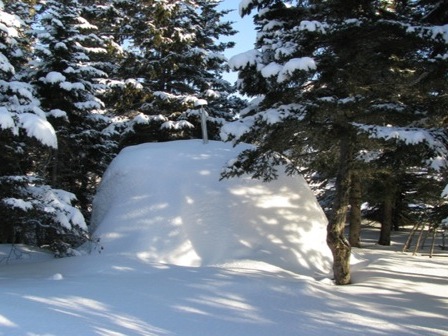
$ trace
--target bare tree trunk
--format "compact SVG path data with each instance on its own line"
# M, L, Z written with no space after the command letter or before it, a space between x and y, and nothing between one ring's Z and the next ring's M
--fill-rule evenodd
M53 187L58 186L59 176L58 177L59 173L59 149L55 149L57 150L54 150L53 155L51 174L51 182Z
M391 239L392 221L393 217L394 199L394 192L392 191L386 194L384 199L383 220L381 226L380 237L378 243L380 245L391 246Z
M350 203L350 218L349 222L350 226L349 237L349 242L352 247L361 247L360 239L361 225L361 199L362 195L361 186L361 180L358 173L352 173L351 178Z
M403 197L400 189L399 186L395 192L394 205L392 217L392 227L394 231L399 231L404 209L403 208Z
M342 138L339 143L340 149L340 159L336 183L336 196L333 205L333 211L327 227L327 243L333 255L333 267L335 283L338 285L343 285L350 284L351 280L350 271L350 263L351 247L344 235L344 231L346 222L347 212L349 202L350 180L351 148L350 139L347 135Z

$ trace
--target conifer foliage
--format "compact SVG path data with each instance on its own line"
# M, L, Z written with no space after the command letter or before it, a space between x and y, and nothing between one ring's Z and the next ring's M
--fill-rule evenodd
M290 172L297 172L297 167L320 167L320 172L335 176L335 194L329 219L327 242L333 253L335 281L339 284L350 284L349 256L351 247L344 235L345 222L349 205L352 176L364 163L371 167L377 162L386 176L393 176L398 165L409 174L408 166L437 170L446 167L446 151L445 116L447 103L447 22L434 21L430 19L444 2L438 1L300 1L250 0L241 2L241 13L246 14L256 10L255 23L259 32L256 43L256 48L231 59L231 66L240 71L240 91L252 96L262 95L263 99L249 109L242 120L226 127L228 139L251 142L259 145L256 149L243 153L228 171L227 175L236 175L249 171L269 179L276 178L271 162L285 162ZM409 147L406 158L396 155L404 145Z
M2 162L0 170L0 215L2 219L0 230L0 243L24 243L37 246L47 245L59 255L70 253L71 247L84 240L87 229L83 216L72 204L75 199L74 195L59 189L55 189L47 184L46 171L53 151L59 147L54 128L47 120L46 115L41 107L33 86L22 80L20 70L25 67L30 51L31 41L24 33L29 27L24 19L11 13L15 12L28 13L29 8L25 3L15 2L3 4L0 0L0 137L1 141L0 160Z
M211 137L217 138L222 121L230 118L232 105L239 104L228 97L234 90L231 84L222 78L222 73L227 70L227 62L223 55L224 50L234 45L231 41L226 43L218 41L221 36L232 36L235 32L229 22L221 22L226 12L217 10L218 1L191 0L187 1L164 1L145 0L130 4L123 2L118 7L123 14L127 29L121 32L129 45L118 72L118 77L125 82L120 85L116 84L109 99L115 100L114 108L130 118L130 122L122 126L133 132L124 142L127 144L145 141L165 141L170 139L200 137L200 112L195 106L195 102L202 98L208 101L209 125L210 130L214 131ZM126 101L110 98L126 95Z
M100 132L108 125L108 120L104 115L105 104L98 98L99 80L108 76L102 69L98 55L107 54L106 43L94 32L98 29L81 16L82 8L77 0L65 0L63 1L43 1L37 16L39 27L35 30L38 43L35 48L34 58L27 76L35 85L42 104L57 132L59 145L55 152L48 172L51 176L51 182L56 186L75 193L83 209L88 208L91 201L92 192L107 163L108 139Z
M3 0L0 4L0 157L0 214L3 219L0 229L0 243L21 243L50 247L59 256L75 253L73 248L88 240L88 226L92 200L103 172L120 147L145 141L160 141L201 136L200 113L194 102L206 98L210 136L218 138L219 126L244 104L237 98L228 98L235 88L221 77L228 68L222 52L234 44L219 42L220 36L229 36L235 33L230 23L221 20L226 13L216 9L220 1L194 0L183 1L163 0L25 0L21 1Z

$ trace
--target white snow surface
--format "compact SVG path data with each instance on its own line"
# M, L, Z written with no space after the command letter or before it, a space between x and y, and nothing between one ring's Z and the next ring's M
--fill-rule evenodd
M426 161L427 165L433 169L439 171L448 166L446 145L434 134L426 129L405 127L396 127L391 125L383 126L375 126L357 123L353 123L353 125L366 132L368 132L370 137L375 138L382 138L388 140L395 139L403 142L407 144L415 145L421 143L425 143L439 154Z
M259 3L255 0L240 0L239 7L239 14L242 18L243 14L243 11L247 9L252 3L256 4Z
M11 128L11 129L15 127L15 124L10 112L4 107L2 106L0 106L0 128L2 129L6 129Z
M256 48L234 56L229 61L229 67L235 71L241 70L248 66L257 65L257 70L259 70L264 78L268 78L273 76L277 76L277 82L281 83L287 80L294 72L299 70L306 71L315 70L317 66L314 59L310 57L292 58L283 65L275 62L272 62L266 65L261 64L260 53Z
M442 192L441 197L443 197L447 198L448 196L448 186L447 184Z
M300 30L305 30L311 32L316 32L325 33L328 25L324 23L322 23L318 21L313 20L313 21L304 20L300 22L300 24L298 28Z
M377 227L364 227L361 237L365 249L356 249L352 271L353 285L336 287L327 275L310 272L315 265L302 264L299 257L311 257L301 247L289 245L293 240L300 246L312 245L312 255L325 254L325 248L319 245L324 238L311 236L321 230L320 212L302 179L284 177L274 185L248 180L217 182L217 176L223 161L238 152L229 146L212 142L205 145L198 141L191 141L142 145L126 149L116 159L107 173L96 200L95 213L99 243L90 245L91 254L63 259L54 259L43 251L23 246L0 245L0 335L46 336L95 335L225 336L368 335L448 335L448 293L446 289L448 274L447 254L431 258L399 252L407 232L394 232L392 246L380 248L371 239L379 234ZM280 222L307 215L314 224L293 224L281 227ZM315 240L314 244L301 241L296 229L302 225L304 237Z
M45 119L38 115L33 113L26 113L16 114L18 121L18 125L15 124L12 114L4 107L0 107L0 129L12 129L13 134L17 134L18 132L17 126L22 127L26 132L27 136L36 138L38 140L43 144L50 147L54 148L58 147L57 137L54 129L50 123ZM39 113L39 109L34 109Z
M59 72L53 71L51 72L49 72L43 80L44 81L48 83L52 83L52 84L56 83L63 82L66 80L66 77Z
M24 113L18 115L20 122L20 126L25 129L29 137L34 137L41 142L41 143L50 147L56 148L58 147L57 136L55 131L51 124L46 120L34 114L30 113Z
M272 76L276 76L282 71L283 67L282 65L275 62L271 62L263 68L261 69L261 73L263 77L268 78Z
M316 273L328 272L330 267L330 252L326 244L326 217L303 178L283 175L277 180L268 184L246 177L220 180L220 174L225 164L247 145L233 148L231 144L212 141L206 146L199 140L152 143L125 148L111 164L105 174L94 203L92 225L97 228L96 233L107 251L127 255L132 254L146 261L188 266L206 266L227 264L247 259L265 262L298 273L312 276ZM131 214L121 210L131 204L134 208ZM153 176L151 183L141 183L146 176ZM130 220L137 225L126 225ZM135 239L137 230L140 238Z
M257 59L260 58L260 53L257 49L252 49L245 52L235 55L231 57L228 63L231 69L235 70L240 70L248 66L257 64Z
M303 57L301 58L293 58L286 62L282 69L279 73L277 80L280 84L281 83L287 80L295 71L299 70L306 71L315 70L316 68L316 64L313 58L307 57Z
M0 70L6 73L10 73L13 74L15 73L15 69L14 68L10 63L7 57L2 53L0 53Z

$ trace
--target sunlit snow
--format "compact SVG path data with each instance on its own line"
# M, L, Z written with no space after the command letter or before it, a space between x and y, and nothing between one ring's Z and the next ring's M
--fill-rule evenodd
M393 232L393 245L382 249L374 243L378 228L364 226L361 238L365 249L355 249L352 268L353 285L341 287L334 286L327 272L315 272L326 263L322 215L303 179L283 177L274 184L258 182L246 178L219 182L219 173L223 164L240 150L227 144L192 140L180 142L147 144L125 149L109 169L95 201L96 240L81 249L92 253L78 257L54 259L42 250L19 245L0 245L1 297L0 334L16 336L47 335L77 336L81 335L172 336L202 335L217 336L268 336L275 335L398 336L445 335L448 328L448 294L446 290L448 267L444 256L429 257L399 252L407 232ZM69 200L70 194L60 194L61 200Z
M34 114L28 113L25 113L18 115L20 126L26 130L28 136L37 138L41 143L50 147L56 148L58 147L57 140L56 132L52 126L49 122Z
M44 79L45 82L55 84L53 83L64 82L66 79L66 77L59 72L53 71L51 72L49 72Z
M131 247L118 251L124 246L132 246L136 254L142 256L147 260L187 266L214 265L248 259L263 261L298 273L312 275L316 272L329 272L330 253L325 241L326 219L311 191L302 178L284 176L268 185L248 177L220 181L220 174L225 164L244 147L233 149L231 145L212 141L206 147L198 140L154 144L154 143L127 148L113 162L106 173L94 203L93 225L98 227L96 234L101 238L105 247L119 253L130 253ZM122 205L132 202L135 209L132 214L121 214ZM147 232L141 235L142 239L127 241L134 236L133 230L141 230L144 226ZM141 184L142 176L158 176L151 185ZM138 225L134 229L121 225L129 220L129 215ZM122 198L116 198L121 192Z
M304 20L300 22L298 29L300 30L304 30L312 32L316 32L317 31L321 33L325 33L326 29L328 25L314 20L312 21L306 20Z
M315 70L316 68L316 64L313 58L309 57L302 57L300 58L293 58L286 62L283 67L281 71L279 73L277 81L280 83L285 81L296 71L300 70L304 71Z
M254 0L240 0L239 5L239 12L240 16L243 16L243 11L247 10L247 9L252 3L256 4L257 2Z
M13 129L15 126L15 124L10 112L4 107L0 106L0 128L3 129Z
M17 28L21 27L22 25L21 19L19 17L2 11L0 18L0 31L3 31L7 36L14 37L18 37L19 34ZM0 6L0 9L3 9L3 6ZM1 1L0 4L2 4Z
M234 70L240 70L250 65L254 65L257 63L256 61L260 56L261 55L259 51L255 49L253 49L234 56L230 58L229 63L230 68Z
M11 198L6 198L1 201L4 202L6 204L15 208L18 208L24 211L27 211L33 208L32 203L28 201L24 201L23 199Z
M10 73L13 74L15 73L15 69L14 68L10 63L7 57L2 53L0 53L0 70L6 73Z
M282 71L283 67L282 65L275 62L271 62L263 68L262 67L261 73L263 77L268 78L274 76L276 76Z

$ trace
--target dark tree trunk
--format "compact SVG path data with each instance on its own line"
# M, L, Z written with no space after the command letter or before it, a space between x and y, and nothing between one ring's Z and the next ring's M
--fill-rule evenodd
M349 237L349 242L352 247L361 247L360 239L361 225L361 199L362 195L361 184L361 180L358 173L352 173L351 178L350 203L350 218L349 222L350 226Z
M389 246L391 243L391 236L392 224L394 204L394 194L395 193L391 192L386 194L384 199L383 214L383 220L381 226L380 237L378 243L380 245Z
M336 194L333 206L332 214L327 227L327 243L333 255L333 267L335 283L338 285L343 285L350 284L351 280L350 271L350 263L351 247L344 235L349 200L350 184L351 145L349 136L344 136L340 141L340 159L336 183Z
M394 207L392 217L392 227L394 231L399 231L400 229L401 219L403 215L404 206L403 205L403 198L402 193L398 189L395 193Z
M52 186L58 186L58 182L59 180L58 176L59 172L58 165L59 167L59 149L55 149L53 153L52 165L50 174L51 176L51 180Z

